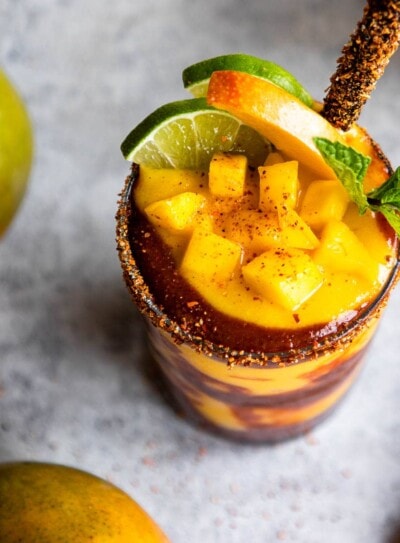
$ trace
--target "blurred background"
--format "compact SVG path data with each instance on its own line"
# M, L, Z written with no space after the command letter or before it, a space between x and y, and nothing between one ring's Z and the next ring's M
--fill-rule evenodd
M273 60L293 73L316 98L322 100L342 47L363 13L363 2L308 0L115 0L0 0L0 65L19 90L29 110L35 134L35 159L27 194L9 231L0 241L0 461L15 459L47 460L77 466L113 481L134 497L153 515L174 543L294 541L298 542L393 543L400 540L400 383L399 288L393 296L359 382L334 415L310 435L277 446L251 446L227 442L190 425L172 411L154 380L143 341L141 324L125 290L115 247L115 215L118 197L129 168L118 147L131 128L162 103L188 97L181 84L182 68L204 58L232 52L243 52ZM395 55L359 119L396 167L400 162L400 103L398 99L400 55Z

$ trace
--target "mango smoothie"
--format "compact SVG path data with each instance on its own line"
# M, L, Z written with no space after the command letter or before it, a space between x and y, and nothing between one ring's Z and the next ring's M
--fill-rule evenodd
M175 398L189 418L223 435L241 440L273 442L304 433L329 414L355 380L392 288L399 276L399 247L397 235L382 214L369 209L361 214L331 164L324 159L314 139L322 138L352 149L367 159L362 189L367 193L382 185L392 173L389 162L364 130L355 125L346 133L333 127L320 116L318 103L310 107L278 85L237 71L221 70L212 74L207 95L208 105L224 111L251 127L265 140L265 154L254 159L240 149L215 148L204 168L157 167L134 163L124 186L117 217L117 237L119 254L127 286L148 327L149 346ZM220 133L221 142L230 138L230 133Z

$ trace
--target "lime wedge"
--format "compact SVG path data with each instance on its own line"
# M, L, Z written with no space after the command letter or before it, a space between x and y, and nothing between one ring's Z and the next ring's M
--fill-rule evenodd
M224 55L208 59L192 65L188 67L183 71L182 76L184 86L193 96L198 97L205 96L207 93L208 83L211 75L214 71L229 70L243 72L265 79L275 84L295 96L308 106L312 107L313 103L313 99L308 92L291 73L273 62L248 55L239 53L235 54Z
M131 131L121 145L121 150L125 158L136 163L155 168L207 169L212 156L216 151L244 153L248 158L250 166L256 166L262 164L271 148L269 142L261 136L253 129L247 126L230 114L207 105L203 97L169 103L162 106L153 112Z

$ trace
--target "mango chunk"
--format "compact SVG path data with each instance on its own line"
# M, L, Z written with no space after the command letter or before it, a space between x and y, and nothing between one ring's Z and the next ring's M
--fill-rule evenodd
M278 215L279 225L282 231L281 236L283 246L291 247L308 250L314 250L319 244L319 240L311 229L294 209L281 207L278 211Z
M230 239L241 245L250 254L258 254L271 247L276 247L281 245L281 231L276 213L272 214L268 214L260 210L240 209L234 211L228 216L224 225L225 234Z
M282 154L277 151L273 151L268 154L268 155L264 162L264 165L267 166L273 165L275 164L284 162L284 159Z
M193 217L192 228L200 228L204 230L213 231L214 227L214 223L212 218L207 212L203 212L201 208L198 213Z
M318 239L310 228L301 218L295 210L282 208L276 212L265 212L261 210L257 210L241 209L233 211L227 218L224 224L224 232L228 238L240 244L246 249L246 253L250 255L260 254L269 248L280 247L290 247L308 250L313 250L320 244Z
M211 161L209 169L209 189L211 194L218 197L231 197L235 198L243 196L247 170L247 158L244 154L221 153L215 153Z
M202 195L191 192L184 192L170 198L155 202L147 206L144 210L149 220L156 226L162 227L167 229L180 231L189 229L193 222L194 218L200 209L206 202L206 198Z
M296 206L299 188L298 177L298 162L294 160L275 164L268 166L262 166L258 168L260 179L260 194L259 207L264 210L272 210L284 205L284 206L293 208Z
M183 192L187 192L206 193L207 187L207 178L205 172L193 170L159 169L153 168L141 165L140 167L139 178L134 190L136 206L142 211L150 204L176 195Z
M202 281L214 281L217 283L228 281L232 276L238 267L242 256L242 247L236 243L214 233L197 226L194 230L182 260L180 270L183 276L189 281L200 277Z
M308 225L317 230L323 228L325 224L332 220L341 220L345 213L350 200L349 196L346 190L338 180L319 180L311 183L307 189L301 206L300 215Z
M261 296L291 311L295 311L320 288L323 282L323 274L307 253L297 249L276 249L266 251L246 265L242 267L242 271L245 283Z
M315 263L329 269L338 272L343 272L363 277L372 282L376 280L378 276L378 268L379 264L369 253L365 246L345 223L340 221L330 221L322 231L320 245L315 251L313 257Z

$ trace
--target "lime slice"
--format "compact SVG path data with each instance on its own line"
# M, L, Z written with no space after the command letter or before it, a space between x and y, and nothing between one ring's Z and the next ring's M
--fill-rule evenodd
M192 65L188 67L183 71L182 76L184 87L191 92L193 96L197 97L206 96L208 84L211 74L215 71L228 70L244 72L267 80L275 84L295 96L308 106L312 108L313 102L313 98L291 73L273 62L248 55L239 53L237 54L224 55L208 59Z
M271 148L269 142L261 136L257 132L226 112L215 109L207 104L203 97L169 103L162 106L153 112L131 131L121 145L122 152L126 159L152 168L207 169L214 152L219 151L244 153L248 158L250 167L262 164Z

